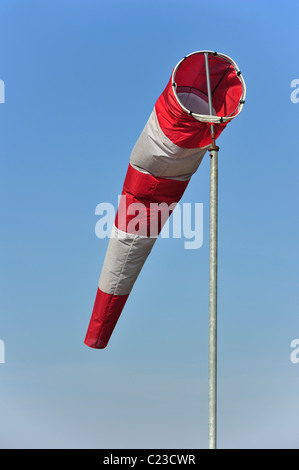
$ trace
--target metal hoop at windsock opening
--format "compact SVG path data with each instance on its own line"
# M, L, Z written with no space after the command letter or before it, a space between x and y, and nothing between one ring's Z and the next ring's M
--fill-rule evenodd
M211 142L209 124L215 124L215 139L219 136L229 122L240 113L245 102L246 92L246 86L240 70L235 62L226 55L210 51L197 51L186 56L174 67L171 78L162 95L164 99L163 105L167 108L168 112L163 122L163 111L159 120L164 124L164 132L172 139L179 130L186 136L181 142L183 146L198 145L203 147ZM210 79L213 108L213 115L209 114L207 82L205 72L205 53L209 56ZM193 135L194 140L188 135L189 130ZM201 122L201 126L196 126L197 121Z
M85 344L93 348L101 349L106 347L120 315L145 262L155 243L163 225L181 198L192 176L197 170L212 140L211 133L212 124L217 139L229 122L240 113L244 103L246 91L244 80L235 62L227 56L211 51L198 51L184 57L174 68L169 81L163 92L158 99L141 134L132 151L116 217L99 281L95 302L85 339ZM213 108L209 104L205 64L205 53L209 54L210 86ZM137 216L129 209L136 203L142 204L144 208L137 225L132 224ZM153 204L159 204L161 210L153 213L151 208ZM158 228L153 234L151 229L152 225ZM209 113L210 108L214 114Z
M226 55L211 51L199 51L190 54L183 58L176 66L173 71L172 78L172 84L174 88L174 93L180 105L185 112L192 114L194 118L200 121L208 123L218 123L229 122L240 113L245 102L246 92L246 86L240 70L237 65L231 58ZM185 76L181 78L179 68L188 67L189 80L192 73L195 77L193 84L188 93L192 93L198 96L203 95L203 99L207 102L207 83L204 76L194 75L194 63L197 62L197 67L205 68L205 54L209 54L210 79L213 105L216 107L216 113L211 115L196 113L196 108L193 113L189 108L185 107L183 101L178 97L179 93L183 91L184 86L182 82L183 78L186 79L187 71L184 71ZM232 89L233 86L237 87L232 96L227 95L227 91ZM242 88L242 93L239 99L240 83ZM221 100L218 99L221 95Z

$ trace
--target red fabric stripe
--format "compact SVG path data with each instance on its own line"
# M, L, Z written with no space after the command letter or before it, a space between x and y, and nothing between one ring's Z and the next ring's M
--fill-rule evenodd
M201 148L207 145L211 144L211 133L209 124L198 121L183 110L177 101L174 95L171 78L164 91L157 100L155 107L157 118L162 132L176 145L183 148ZM228 123L223 123L214 125L215 131L215 137L218 137L226 126Z
M106 347L126 302L128 295L115 295L104 293L98 288L93 310L92 314L84 342L87 346L98 349L102 349Z
M158 236L164 224L172 212L176 204L181 198L190 180L185 181L181 181L155 177L151 175L140 172L129 165L126 176L115 222L116 227L121 230L128 233L135 233L145 236Z

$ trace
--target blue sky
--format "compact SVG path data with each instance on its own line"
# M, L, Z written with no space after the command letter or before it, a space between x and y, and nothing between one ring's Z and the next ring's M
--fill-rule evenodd
M208 251L209 161L206 157L184 193L183 202L204 203L204 241L200 250L186 250L181 239L159 239L144 267L106 350L89 350L83 343L108 242L95 237L96 205L103 202L117 203L132 149L174 67L183 56L197 50L214 50L232 56L242 71L247 87L247 99L242 113L227 128L218 140L219 152L218 437L219 448L299 448L298 407L299 364L290 362L290 342L299 336L298 303L298 169L297 144L299 105L291 102L291 81L298 78L298 5L290 1L213 1L213 12L209 2L154 0L131 1L61 0L32 1L1 0L0 78L5 84L5 103L0 105L1 296L0 337L5 345L5 363L0 363L0 448L207 448L208 312Z

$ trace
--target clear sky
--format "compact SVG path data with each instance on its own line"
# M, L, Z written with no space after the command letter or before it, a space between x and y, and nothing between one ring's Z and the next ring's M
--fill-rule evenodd
M247 99L242 113L230 124L218 140L219 150L218 440L219 448L299 448L298 409L299 363L291 362L291 340L299 338L298 265L298 147L299 103L291 102L291 81L299 78L298 55L299 46L298 27L299 4L294 1L268 1L128 0L0 0L0 79L5 83L5 103L0 104L1 297L0 338L5 346L5 363L0 363L0 448L206 448L208 444L208 267L209 160L208 154L186 190L182 202L203 203L204 237L200 250L186 250L182 239L159 239L138 278L107 349L97 351L83 345L108 241L95 237L96 207L101 202L117 203L132 149L177 62L188 53L208 48L231 56L240 68L247 84Z

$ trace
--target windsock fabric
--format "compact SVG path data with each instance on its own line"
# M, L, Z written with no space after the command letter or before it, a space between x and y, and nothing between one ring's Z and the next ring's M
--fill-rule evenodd
M238 113L244 97L244 88L237 66L225 56L211 53L210 59L210 67L213 109L213 116L208 116L208 104L203 52L197 52L185 57L173 71L170 81L157 101L151 114L135 146L132 151L114 224L101 273L92 314L84 342L89 347L101 349L106 347L135 282L160 233L163 226L182 197L191 178L198 168L211 142L210 123L215 123L215 135L219 136L229 121Z

